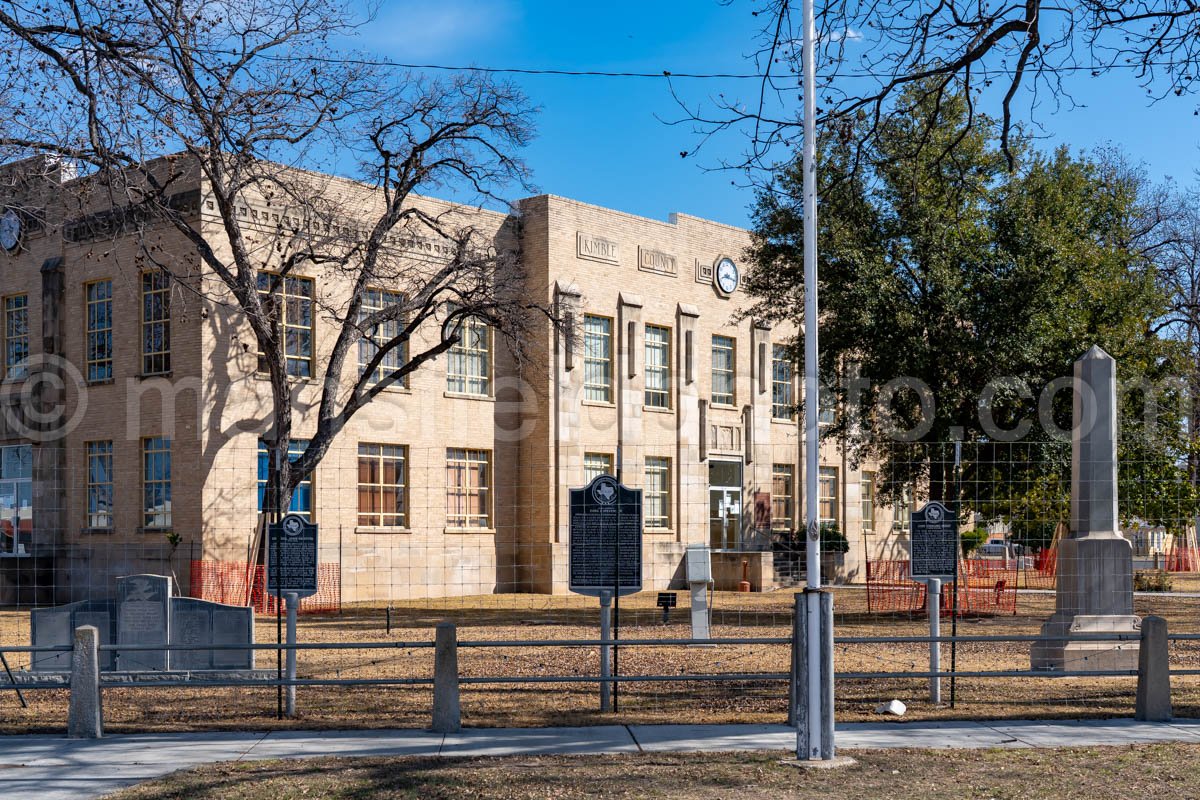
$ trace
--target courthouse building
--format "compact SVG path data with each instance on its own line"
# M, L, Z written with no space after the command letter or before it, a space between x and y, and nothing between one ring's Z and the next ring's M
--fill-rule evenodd
M420 198L433 212L465 215L521 256L528 295L556 308L567 330L541 325L519 365L485 325L471 325L453 350L413 372L405 385L387 389L351 420L291 505L319 524L323 590L346 602L517 592L561 593L567 591L568 494L600 473L613 473L644 494L644 587L655 590L683 586L685 547L709 544L717 589L733 589L745 573L757 591L794 581L796 560L772 545L804 523L803 461L797 412L799 382L785 346L795 332L743 317L746 230L676 213L664 223L547 194L522 200L509 216ZM144 572L175 575L181 592L237 603L250 599L257 550L271 394L250 328L182 236L162 231L153 248L181 281L147 266L137 234L122 231L119 213L67 201L74 181L59 174L49 185L21 180L29 161L0 170L0 297L4 380L0 404L0 602L59 602L107 594L116 576ZM851 550L832 565L841 579L863 581L866 562L897 547L899 515L875 502L873 471L852 466L835 444L825 443L821 455L819 516L845 533ZM326 314L349 289L334 276L303 273L283 283L290 370L298 377L294 449L314 430L322 364L337 330ZM201 179L180 183L172 201L219 250L222 228ZM250 199L237 210L247 228L271 229L287 211ZM325 190L369 205L371 188L325 175ZM412 258L437 261L440 244L413 236L399 243ZM65 408L65 435L46 436L39 426L38 411ZM367 295L377 308L397 287L378 286Z

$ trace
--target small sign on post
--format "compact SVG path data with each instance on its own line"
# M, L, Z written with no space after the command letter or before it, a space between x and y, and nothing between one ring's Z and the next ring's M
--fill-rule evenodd
M267 593L278 598L293 592L298 598L313 596L318 590L318 526L299 514L288 514L279 522L268 526L266 577Z
M624 596L642 591L642 491L626 488L609 475L599 475L585 488L570 490L569 586L571 592L597 597L605 591Z
M673 592L659 592L657 598L657 606L663 609L663 616L662 621L665 625L669 620L669 613L671 608L677 607L677 595Z
M931 501L920 510L912 514L910 537L910 571L913 580L925 580L931 578L937 578L951 582L956 577L959 541L957 520L941 502Z
M617 671L616 635L611 626L614 598L639 592L642 588L642 492L623 486L611 475L599 475L583 488L570 490L569 553L569 588L571 592L601 598L601 712L616 711L616 683L610 680Z
M960 545L957 519L941 502L931 501L912 515L910 538L910 569L913 580L925 580L927 584L927 601L930 629L930 701L936 705L941 703L940 656L940 639L941 583L956 580Z

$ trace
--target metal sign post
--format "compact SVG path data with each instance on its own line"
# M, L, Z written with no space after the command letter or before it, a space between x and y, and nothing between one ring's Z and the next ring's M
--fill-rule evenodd
M612 594L608 591L602 591L599 597L600 607L600 638L602 643L600 649L600 710L605 713L612 710L611 701L612 683L608 680L611 676L611 648L609 644L611 640L611 630Z
M912 515L910 535L910 570L913 581L925 580L927 584L927 601L931 639L935 639L940 636L941 585L954 581L957 575L958 549L958 528L956 516L940 502L932 501ZM931 673L940 671L940 642L931 640L929 655ZM941 703L941 680L934 675L930 680L931 703Z
M268 551L270 560L267 570L267 593L277 598L277 629L280 621L281 606L285 598L287 603L287 676L289 681L294 681L296 676L296 618L300 598L316 595L318 588L318 526L299 514L289 514L268 527ZM277 649L277 665L279 714L283 714L283 676L282 663ZM287 686L286 712L289 717L295 715L295 685Z
M959 560L958 556L961 551L961 545L956 553L953 583L951 648L950 707L954 709L956 698L956 667L957 645L958 605ZM961 466L962 441L954 441L954 487L953 514L955 522L955 530L957 535L961 509L961 479L962 475Z
M930 672L935 674L930 677L930 702L936 705L941 704L941 678L936 673L940 672L940 644L937 640L940 636L940 614L942 581L938 578L928 578L927 583L927 592L929 611L929 622L931 642L929 654Z
M271 524L276 525L280 522L282 513L281 503L282 489L280 478L281 472L280 454L277 446L272 451L272 456L275 462L272 483L268 490L272 493L271 502ZM282 651L277 647L276 654L277 682L277 719L283 719L283 666ZM265 549L268 566L264 573L264 580L270 582L271 566L281 564L279 544L277 539L275 552L272 556L269 540ZM277 598L276 605L276 622L277 646L282 643L283 639L281 607Z
M600 598L602 635L601 658L601 692L602 710L607 710L610 685L613 711L617 710L617 685L611 678L618 674L619 597L640 592L642 588L642 492L622 485L612 476L600 475L585 487L570 490L569 571L569 590L576 593ZM605 673L609 660L610 639L612 655L612 674ZM605 599L611 599L611 626L608 630L610 611Z

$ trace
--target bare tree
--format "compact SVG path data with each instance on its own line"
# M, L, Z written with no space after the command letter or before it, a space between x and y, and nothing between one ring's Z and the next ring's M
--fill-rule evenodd
M1016 121L1043 104L1072 106L1072 84L1120 69L1132 75L1151 100L1193 94L1200 78L1200 4L1191 0L1116 2L1097 0L1052 4L1034 0L1016 2L885 0L830 0L815 3L820 124L835 128L862 115L877 133L892 116L908 116L911 108L948 95L965 94L973 103L963 131L972 125L977 104L1000 121L1002 148L1012 166L1016 155L1009 146ZM790 146L799 133L796 115L802 37L800 4L791 0L751 0L752 13L764 22L752 57L762 77L754 98L717 98L710 108L691 106L678 95L686 117L705 136L728 129L749 129L751 142L744 161L729 166L748 168L769 167L772 149L781 143ZM721 0L732 6L742 0Z
M39 154L58 173L66 166L79 172L80 205L116 235L138 235L143 260L167 272L180 288L232 306L250 329L272 389L271 480L275 508L286 508L294 490L313 470L347 422L375 397L456 344L468 319L485 321L520 356L529 328L550 315L523 286L510 231L497 229L503 214L463 213L462 208L423 200L418 194L451 191L487 204L509 185L527 186L528 172L516 154L530 137L533 110L517 88L477 72L444 81L378 68L338 50L332 42L355 31L348 8L323 0L66 0L56 3L0 2L0 161ZM333 346L320 365L306 368L294 357L305 345L284 329L281 290L293 276L316 273L346 288L332 301L312 298L317 312L334 324ZM298 459L288 462L297 383L313 379L321 386L314 433ZM207 234L194 211L177 202L178 187L191 175L203 186L204 213L216 221L217 237ZM193 247L199 276L184 262L163 257L157 237L166 229ZM354 165L356 185L311 170L337 163ZM420 241L434 254L415 259L405 242ZM384 304L369 295L381 286L393 290ZM266 204L275 213L246 215L246 207Z

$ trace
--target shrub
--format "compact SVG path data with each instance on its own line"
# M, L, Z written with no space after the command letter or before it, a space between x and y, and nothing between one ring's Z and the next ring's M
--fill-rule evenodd
M1164 570L1139 570L1134 572L1134 591L1165 592L1171 591L1173 584L1171 574Z
M839 553L844 554L848 552L849 548L849 543L847 537L841 532L836 524L832 523L826 523L821 525L821 551L824 553Z
M960 534L962 553L965 557L987 541L988 535L987 530L980 528L968 531L964 531Z
M798 530L787 529L772 531L772 549L776 551L795 553L802 553L806 548L806 541L803 529ZM823 523L821 527L821 553L847 553L849 549L849 543L847 537L841 533L836 523Z

